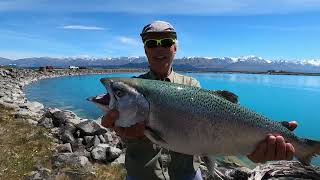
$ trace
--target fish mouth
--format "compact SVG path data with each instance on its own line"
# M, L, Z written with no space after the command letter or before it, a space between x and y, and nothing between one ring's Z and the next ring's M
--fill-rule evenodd
M88 101L92 102L98 106L102 111L108 113L110 109L109 108L110 98L109 94L104 93L99 95L86 98Z
M110 107L108 107L110 110L116 108L116 100L115 95L113 91L113 87L112 89L114 81L114 80L110 78L104 78L100 79L100 80L105 87L106 87L107 91L109 94L109 104L108 106Z

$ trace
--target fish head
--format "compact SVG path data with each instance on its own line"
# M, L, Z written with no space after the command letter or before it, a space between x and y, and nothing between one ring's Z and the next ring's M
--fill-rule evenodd
M139 122L146 121L149 113L149 104L143 94L138 91L136 87L136 83L134 78L103 78L100 80L106 88L109 94L110 98L109 105L109 109L116 109L119 113L119 118L116 120L115 125L121 127L129 127Z

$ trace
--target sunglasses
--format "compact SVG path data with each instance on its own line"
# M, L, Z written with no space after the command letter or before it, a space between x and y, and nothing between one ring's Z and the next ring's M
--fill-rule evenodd
M148 48L154 48L159 46L167 48L172 46L172 45L176 43L176 39L170 38L165 38L163 39L148 39L144 41L144 46Z

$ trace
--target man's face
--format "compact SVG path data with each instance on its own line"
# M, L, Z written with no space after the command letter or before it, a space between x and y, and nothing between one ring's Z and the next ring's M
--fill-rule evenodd
M145 46L144 49L150 65L151 70L156 73L159 74L165 73L169 71L172 65L172 62L176 53L177 49L177 48L176 44L174 44L170 47L165 47L159 46L151 48L149 48ZM173 38L171 37L173 36L168 33L150 33L146 35L145 35L144 39L146 40L150 39L154 39Z

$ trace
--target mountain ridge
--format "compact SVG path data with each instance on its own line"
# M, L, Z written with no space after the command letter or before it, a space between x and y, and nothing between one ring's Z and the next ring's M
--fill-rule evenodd
M185 57L174 59L174 68L178 70L215 71L253 71L257 72L276 71L298 72L307 73L320 73L320 59L315 59L295 61L291 61L282 59L278 60L269 60L255 56L243 56L239 57ZM93 67L116 68L122 67L129 68L147 68L148 66L147 60L145 56L139 56L135 57L97 58L82 57L64 58L41 57L27 58L12 60L0 57L0 65L13 65L19 67L33 68L36 67L51 66L65 68L70 66Z

